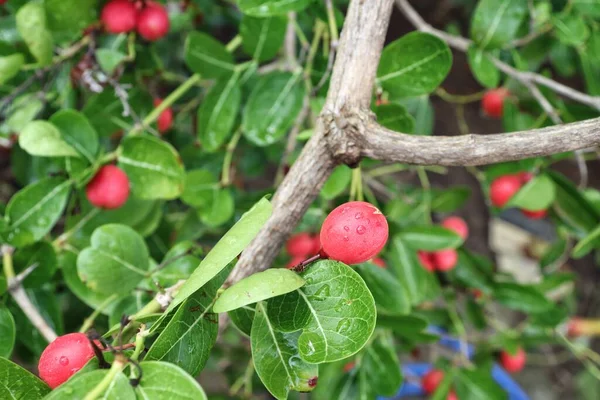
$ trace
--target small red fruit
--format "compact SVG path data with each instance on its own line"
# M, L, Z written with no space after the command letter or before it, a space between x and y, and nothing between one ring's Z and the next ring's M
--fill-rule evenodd
M65 382L74 374L78 371L95 355L93 350L86 335L82 333L73 333L61 336L47 346L41 355L38 366L40 377L53 389Z
M372 260L372 263L382 268L386 268L387 266L385 262L382 258L378 257L377 257Z
M88 184L86 188L86 194L89 201L92 205L99 208L110 209L120 208L127 200L129 196L129 180L126 174L119 168L113 165L106 165L101 167L93 178Z
M380 252L386 244L389 232L387 220L377 208L366 202L355 201L343 204L332 211L325 219L320 232L320 239L323 251L332 259L348 264L356 264L364 262L372 258Z
M496 118L501 118L503 113L503 104L506 97L508 96L509 92L506 88L498 88L487 91L484 95L482 99L482 107L485 114L491 117Z
M493 205L497 207L502 207L518 192L522 185L521 179L516 175L505 175L496 179L491 183L490 190L490 198Z
M161 38L167 34L170 27L169 17L165 8L160 4L150 1L146 1L146 7L140 12L137 23L137 31L143 38L149 41L155 41Z
M432 394L437 388L440 384L444 378L444 372L436 369L432 369L424 375L421 382L423 390L428 394Z
M304 232L292 236L287 242L286 247L288 254L294 257L305 257L310 256L314 254L315 244L314 238L308 233Z
M545 218L547 215L547 210L530 211L530 210L521 209L521 211L524 215L530 219L535 219L533 220L541 219Z
M454 249L446 249L437 251L432 254L432 261L435 268L440 271L448 271L452 269L456 266L458 259L458 252Z
M135 28L138 17L138 12L133 2L126 0L110 0L103 8L101 14L101 20L103 23L106 30L111 33L117 34L131 31Z
M447 400L458 400L458 398L455 392L454 391L450 391L447 396L446 399Z
M344 373L346 373L352 370L355 366L355 362L353 361L352 361L345 364L343 369Z
M465 241L468 236L469 230L465 220L461 218L456 216L446 218L441 225L446 228L457 233Z
M4 5L7 1L8 0L0 0L0 5Z
M434 272L435 271L435 267L432 258L432 253L427 252L423 251L419 251L418 250L417 255L421 264L426 270L430 272Z
M173 120L173 110L169 107L163 111L158 118L157 123L159 132L162 134L169 130L171 128ZM156 107L162 103L162 99L154 99L154 107Z
M521 172L517 174L523 184L528 183L534 176L532 173L528 172Z
M473 288L472 293L475 299L479 299L483 297L483 292L479 289L474 289Z
M511 373L516 373L522 370L525 365L526 361L526 354L522 348L519 348L514 355L502 350L500 354L500 362L505 370Z
M298 265L306 259L306 257L304 256L293 256L291 260L286 264L286 268L288 269L292 269Z

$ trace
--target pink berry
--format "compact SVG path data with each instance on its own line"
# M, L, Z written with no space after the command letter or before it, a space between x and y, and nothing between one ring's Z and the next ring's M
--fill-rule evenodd
M467 239L469 231L468 227L464 219L456 216L446 218L441 225L446 228L458 234L463 240Z
M372 263L382 268L387 268L386 262L381 258L379 257L377 257L372 260Z
M45 348L40 358L38 366L40 377L53 389L65 382L74 374L82 368L90 359L94 357L94 352L90 343L85 334L79 333L71 333L57 338Z
M88 184L86 188L86 194L89 201L95 207L107 209L116 209L121 207L127 200L129 196L129 180L126 174L119 168L113 165L106 165L101 167L93 178Z
M163 111L158 118L157 123L159 132L162 134L169 130L171 128L173 120L173 113L172 108L169 107ZM162 99L154 99L154 107L156 107L162 103Z
M455 249L446 249L437 251L432 254L432 258L433 264L436 269L440 271L448 271L452 269L456 266L458 259L458 255Z
M455 392L454 391L450 391L447 396L446 399L447 400L458 400L458 398Z
M526 361L526 354L522 348L519 348L514 355L502 350L500 354L500 362L504 369L509 372L514 373L520 372L524 368Z
M505 175L496 179L491 183L490 190L490 198L493 205L497 207L502 207L518 192L522 185L521 179L516 175Z
M530 210L521 209L521 212L527 217L534 220L541 219L545 218L547 215L547 210L530 211Z
M485 114L491 117L496 118L501 118L503 113L503 105L505 98L509 95L509 91L504 88L498 88L487 91L484 95L482 99L482 107Z
M523 184L528 183L534 176L532 173L528 172L519 172L517 175L520 179Z
M421 264L426 270L430 272L434 272L435 268L432 257L432 253L427 252L423 251L419 251L418 250L417 255Z
M138 16L138 12L133 2L126 0L110 0L103 8L101 14L101 20L103 23L106 30L111 33L117 34L131 31L135 28Z
M432 394L437 388L444 379L444 372L436 369L432 369L423 376L421 383L423 390L428 394Z
M309 233L303 232L292 236L287 242L286 247L288 254L294 257L305 257L310 256L316 254L314 251L315 247L315 242L313 237Z
M332 211L326 218L321 228L320 237L323 251L332 259L348 264L356 264L364 262L372 258L380 252L386 244L389 232L387 221L381 212L374 206L366 202L355 201L343 204Z
M160 4L150 1L146 1L146 7L140 12L137 24L137 31L143 38L149 41L155 41L161 38L167 34L170 27L169 17L165 8Z
M291 269L295 267L305 260L307 258L304 256L293 256L286 266L287 269Z

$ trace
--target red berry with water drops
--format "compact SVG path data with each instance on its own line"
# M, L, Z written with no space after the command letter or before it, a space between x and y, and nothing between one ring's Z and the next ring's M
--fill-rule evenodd
M78 371L95 355L92 347L86 335L81 333L71 333L57 338L45 348L40 358L38 366L40 377L53 389L65 382L74 374Z
M508 353L507 351L502 351L500 354L500 362L503 368L507 371L511 373L515 373L519 372L524 368L526 361L526 355L525 351L520 347L515 354Z
M428 394L432 394L437 388L440 384L444 378L444 372L436 369L432 369L424 375L421 382L423 390Z
M503 113L503 106L505 98L509 95L509 91L504 88L498 88L496 89L488 90L484 95L482 99L482 107L485 114L491 117L496 118L501 118Z
M372 263L382 268L387 268L386 262L381 258L379 257L377 257L372 260Z
M446 228L458 234L463 240L467 239L469 232L468 227L464 219L456 216L452 216L447 218L443 220L441 225Z
M434 272L435 268L432 257L432 253L427 252L423 251L419 251L418 250L417 255L421 264L426 270L430 272Z
M434 266L436 270L441 271L448 271L452 269L456 266L458 259L458 252L454 249L446 249L437 251L432 254L432 261Z
M308 233L304 232L293 235L287 242L286 247L288 254L294 257L295 256L303 257L310 256L316 254L315 249L315 241L312 235Z
M533 211L522 209L521 212L527 217L534 220L541 219L545 218L547 215L547 210L543 210Z
M128 0L110 0L103 8L101 14L101 19L107 32L117 34L132 31L136 25L138 17L138 11L135 6L134 3Z
M505 175L496 179L491 183L490 190L490 199L493 205L497 207L502 207L518 192L522 185L521 179L516 175Z
M137 31L143 38L149 41L155 41L165 36L168 32L170 27L169 17L165 8L160 4L154 2L148 1L144 9L140 12L137 23Z
M124 171L113 165L106 165L101 167L93 178L88 184L86 188L86 194L89 201L95 207L107 209L116 209L121 207L128 199L130 190L129 185L129 180Z
M330 258L348 264L356 264L364 262L372 258L380 252L387 242L389 231L387 221L381 212L370 203L358 201L343 204L332 211L326 218L321 228L320 237L323 252Z

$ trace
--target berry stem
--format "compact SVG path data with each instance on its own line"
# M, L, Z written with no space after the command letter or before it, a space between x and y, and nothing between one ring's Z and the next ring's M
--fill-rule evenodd
M145 346L145 338L146 336L144 331L142 330L136 335L135 348L133 353L130 358L132 360L137 362L140 355L143 350L144 350Z
M321 254L320 252L315 255L303 261L297 265L293 268L294 271L299 273L303 272L306 266L311 263L320 259L321 258Z
M431 224L431 188L428 176L426 171L424 167L417 167L417 172L424 194L423 202L425 210L425 214Z
M12 256L15 249L10 246L6 245L2 245L1 249L3 260L3 268L4 274L8 282L15 278L15 273L13 265L13 261Z
M242 43L242 38L240 35L236 35L226 46L226 50L229 52L232 52L236 50Z
M80 230L84 226L94 217L100 212L100 208L94 208L83 217L77 224L70 229L66 231L54 240L52 244L56 248L60 248L64 242L65 242L74 234Z
M85 396L84 400L95 400L103 394L108 388L112 382L116 377L124 368L126 364L121 357L116 357L110 369L103 379L99 382L97 386Z
M238 129L230 141L227 146L226 153L224 158L222 171L221 186L225 187L230 185L232 183L231 170L231 166L232 162L233 154L242 135L242 130Z

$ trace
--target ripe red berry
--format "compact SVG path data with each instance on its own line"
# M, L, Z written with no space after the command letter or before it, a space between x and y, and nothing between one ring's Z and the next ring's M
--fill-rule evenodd
M496 179L491 183L490 190L490 198L493 205L497 207L502 207L518 192L522 185L521 179L515 175L505 175Z
M465 220L461 218L456 216L452 216L444 219L441 225L446 228L455 232L465 241L468 236L469 230Z
M458 400L458 398L455 392L454 391L450 391L447 396L446 399L447 400Z
M444 372L436 369L432 369L424 375L421 382L423 390L428 394L432 394L437 388L440 384L444 378Z
M158 129L161 134L166 132L171 128L173 120L173 110L169 107L163 111L159 116L157 121ZM153 104L155 108L162 103L162 99L155 99Z
M8 0L0 0L0 5L4 5L7 1Z
M115 209L120 207L127 201L129 194L129 180L126 174L119 168L113 165L106 165L101 167L93 178L88 184L86 188L86 194L89 201L95 207L107 209Z
M545 218L547 215L547 210L530 211L530 210L521 209L521 211L524 215L530 219L535 219L533 220L541 219Z
M101 14L101 19L107 32L118 34L131 31L135 28L138 17L138 12L133 2L126 0L110 0L103 8Z
M530 172L519 172L517 175L520 179L523 184L527 183L535 176Z
M487 91L484 95L482 99L482 107L485 114L489 116L494 118L498 118L502 117L503 111L503 104L506 97L508 96L509 92L506 88L498 88Z
M286 266L287 269L291 269L295 267L305 260L306 258L306 256L293 256Z
M382 268L386 268L387 266L385 262L382 258L378 257L377 257L372 260L372 263Z
M500 362L505 370L511 373L516 373L522 370L526 362L526 354L522 348L519 348L515 354L511 354L503 350L500 354Z
M343 368L343 371L346 373L352 370L355 366L355 362L353 361L346 363Z
M79 333L72 333L59 337L47 346L41 355L38 366L40 377L53 389L60 385L66 381L86 364L90 359L94 357L94 352L85 334Z
M155 41L161 38L167 34L170 27L169 17L165 8L160 4L154 2L148 1L144 9L140 12L137 23L137 31L143 38L149 41Z
M458 259L458 252L454 249L446 249L437 251L432 254L432 261L435 268L440 271L448 271L452 269L456 266Z
M473 288L472 293L475 299L481 299L479 298L483 297L483 292L479 289L474 289Z
M305 257L309 256L314 255L315 243L313 236L308 233L304 232L292 236L287 242L286 247L288 254L294 257Z
M372 258L380 252L386 244L389 232L387 220L377 208L366 202L355 201L342 204L331 212L325 219L320 232L320 239L323 250L330 258L348 264L356 264L364 262Z
M427 252L423 251L419 251L418 250L417 255L421 264L426 270L430 272L434 272L435 271L435 267L432 258L432 253Z

